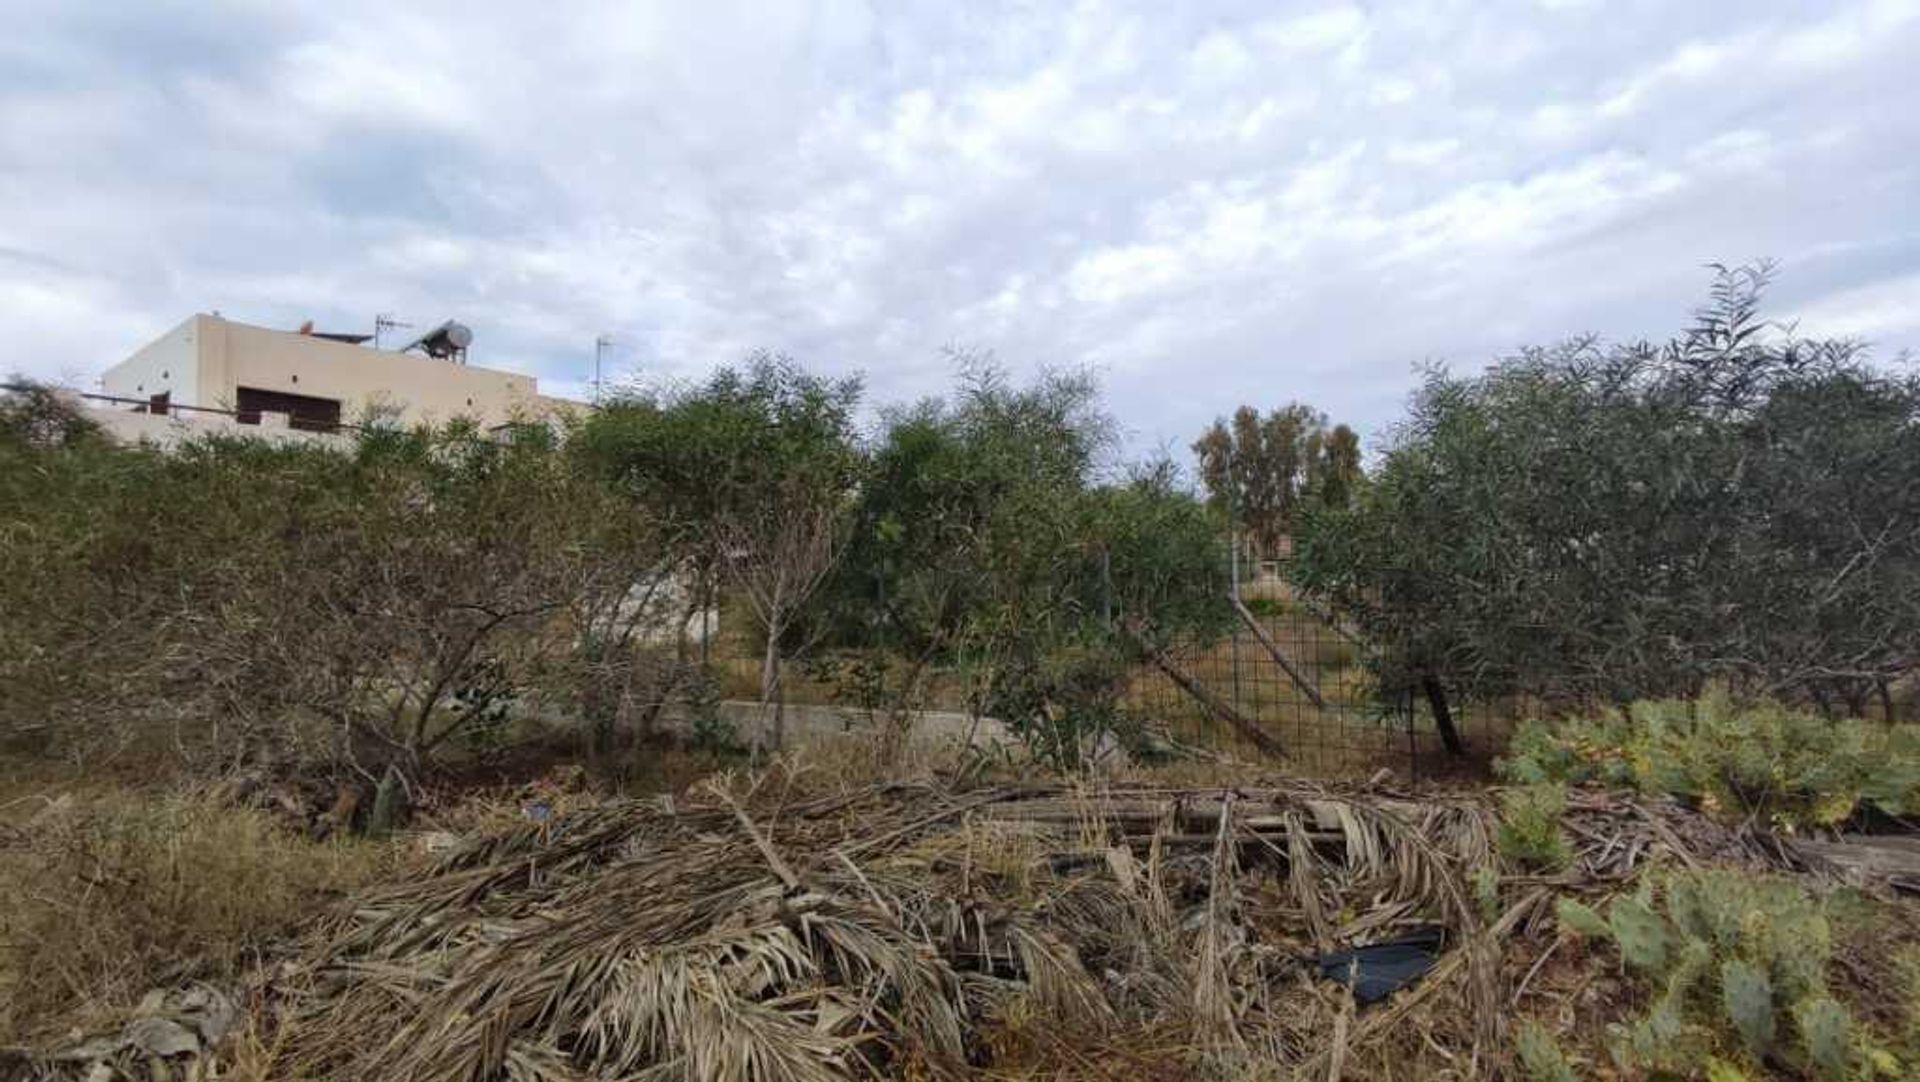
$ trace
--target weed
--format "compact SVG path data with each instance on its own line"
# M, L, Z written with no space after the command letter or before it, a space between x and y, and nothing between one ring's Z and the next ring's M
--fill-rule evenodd
M63 1016L96 1017L130 1006L160 981L232 978L268 942L343 893L378 876L392 865L397 849L359 841L314 842L281 826L264 811L234 808L200 794L155 796L113 790L81 798L69 794L45 805L0 853L0 1029L22 1040L43 1034Z
M1575 1082L1577 1076L1551 1034L1545 1028L1530 1020L1524 1020L1519 1024L1515 1041L1516 1052L1529 1082Z
M1563 866L1570 856L1560 825L1560 818L1565 809L1566 797L1565 786L1555 783L1543 783L1505 790L1500 793L1501 813L1496 843L1502 856L1528 867L1550 870Z

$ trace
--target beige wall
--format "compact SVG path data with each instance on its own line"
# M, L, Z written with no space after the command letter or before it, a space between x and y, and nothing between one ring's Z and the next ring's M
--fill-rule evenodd
M325 433L289 428L285 414L264 414L260 425L242 425L225 416L194 412L160 415L130 412L124 408L89 407L84 415L99 424L107 435L123 443L146 443L169 449L187 441L215 435L238 436L275 443L302 443L348 449L353 445L349 434Z
M199 358L198 345L200 317L196 315L184 321L106 372L101 379L104 393L120 397L146 399L155 394L169 393L171 403L200 404Z
M217 316L197 315L107 372L102 381L107 393L139 398L171 388L173 403L233 409L236 388L243 386L341 400L343 421L357 421L376 403L400 407L401 420L442 422L462 415L493 426L518 416L540 413L551 400L537 394L537 381L531 376L461 365L420 355L380 350L228 321ZM158 387L153 381L160 372L172 372L168 387ZM180 365L177 359L190 354L198 364Z

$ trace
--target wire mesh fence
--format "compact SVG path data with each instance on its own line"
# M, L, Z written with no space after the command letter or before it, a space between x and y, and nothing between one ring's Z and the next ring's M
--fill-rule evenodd
M1435 714L1435 703L1413 689L1383 681L1382 674L1397 672L1393 643L1373 642L1339 616L1319 606L1294 588L1285 559L1252 564L1233 553L1219 590L1222 633L1178 638L1158 661L1143 665L1128 687L1127 705L1137 716L1164 727L1174 739L1252 755L1277 748L1300 771L1323 775L1369 774L1385 766L1417 777L1483 771L1499 750L1517 714L1509 705L1496 703L1444 704L1462 749L1448 748Z
M1450 749L1435 718L1434 702L1417 686L1408 688L1395 643L1374 641L1351 622L1296 589L1286 559L1254 563L1223 545L1218 555L1218 574L1205 585L1186 581L1179 588L1204 595L1155 599L1190 615L1198 607L1208 615L1185 623L1207 630L1181 632L1131 666L1119 703L1131 718L1183 745L1284 762L1287 769L1316 776L1367 776L1384 767L1415 778L1482 773L1499 752L1523 708L1512 703L1465 701L1448 704L1448 713L1463 750ZM869 651L864 666L850 664L846 655L823 653L785 668L780 684L782 701L793 706L874 712L898 687L863 688L854 677L907 667L901 659ZM722 617L710 666L721 698L746 700L757 697L762 651L748 623ZM960 717L980 708L968 682L981 676L945 660L926 667L912 705L915 713ZM1109 598L1102 619L1118 630L1126 620Z

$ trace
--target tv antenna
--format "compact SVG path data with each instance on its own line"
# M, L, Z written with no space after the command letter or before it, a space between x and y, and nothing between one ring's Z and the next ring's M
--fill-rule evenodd
M409 323L396 320L390 313L377 314L374 323L373 348L377 349L381 348L381 342L384 332L397 329L411 329L413 325Z
M615 344L615 338L610 334L603 333L595 339L594 350L593 401L597 405L601 402L603 391L602 369L604 357Z

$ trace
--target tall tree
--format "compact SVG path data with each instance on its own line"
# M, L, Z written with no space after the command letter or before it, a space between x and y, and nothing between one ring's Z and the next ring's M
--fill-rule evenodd
M1229 418L1217 419L1192 446L1200 465L1200 478L1213 507L1246 533L1258 552L1272 554L1279 550L1304 506L1345 505L1360 477L1360 458L1357 437L1344 423L1328 430L1326 416L1303 404L1293 403L1262 415L1256 408L1243 405Z

